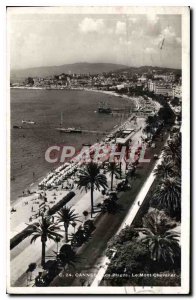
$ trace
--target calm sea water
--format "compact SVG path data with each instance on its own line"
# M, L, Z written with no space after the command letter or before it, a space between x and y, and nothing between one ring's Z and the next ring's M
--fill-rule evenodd
M63 127L78 127L89 130L104 131L106 135L117 124L123 120L123 116L118 115L114 116L95 113L98 107L100 101L106 101L112 108L121 107L125 107L130 101L121 98L100 93L81 91L49 90L37 90L11 89L11 177L15 179L11 181L11 201L16 200L22 193L26 189L34 182L38 180L57 165L51 164L45 161L45 152L48 146L59 144L72 145L79 149L83 143L93 143L104 135L102 134L62 134L54 129L60 126L61 118L61 113L63 116ZM36 125L22 125L22 120L32 120L36 122ZM23 126L23 129L13 129L13 125Z

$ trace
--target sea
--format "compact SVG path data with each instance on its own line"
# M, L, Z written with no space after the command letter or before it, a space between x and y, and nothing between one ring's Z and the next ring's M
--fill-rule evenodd
M118 108L133 107L134 101L112 95L90 91L76 90L52 90L30 89L11 89L10 94L10 109L11 113L10 124L10 152L11 158L10 193L11 203L13 203L27 191L27 189L31 190L49 171L58 167L59 163L51 164L45 160L45 153L48 147L54 145L69 145L74 146L78 150L85 144L92 144L100 140L110 132L116 126L121 124L128 117L125 113L120 113L111 115L103 114L97 112L100 101L105 102L110 108ZM73 127L91 131L97 131L94 133L61 133L55 129L61 126L66 128ZM36 122L36 125L22 124L22 120L30 120ZM22 126L22 129L13 128L13 126Z

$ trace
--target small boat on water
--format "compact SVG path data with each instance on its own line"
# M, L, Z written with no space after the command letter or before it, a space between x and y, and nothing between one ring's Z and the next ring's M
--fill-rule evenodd
M55 129L63 133L82 133L82 130L81 129L73 128L57 128Z
M36 122L29 120L22 120L22 124L28 124L35 125L36 123Z
M62 127L63 124L63 112L61 112L61 118L60 125L61 127L59 128L57 128L55 129L63 133L82 133L82 130L78 128L71 127L67 128Z
M82 133L82 130L81 129L73 128L70 133Z
M22 129L22 126L14 125L13 124L13 129Z

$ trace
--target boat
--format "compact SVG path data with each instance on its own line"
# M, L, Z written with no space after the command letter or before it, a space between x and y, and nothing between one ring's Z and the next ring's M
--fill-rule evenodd
M56 128L56 130L57 130L64 133L70 133L70 130L67 128L68 129L64 128L60 127L62 128Z
M57 128L55 129L63 133L82 133L82 130L81 129L73 128L64 128L60 127L62 128Z
M61 112L61 118L60 125L61 127L59 128L57 128L55 129L63 133L82 133L82 130L78 128L71 127L67 128L62 127L63 124L63 112Z
M72 128L70 132L73 133L82 133L82 130L81 129L73 128Z
M30 120L26 121L28 120L22 120L22 124L29 124L33 125L37 123L35 122Z
M22 126L14 125L13 124L13 129L22 129Z

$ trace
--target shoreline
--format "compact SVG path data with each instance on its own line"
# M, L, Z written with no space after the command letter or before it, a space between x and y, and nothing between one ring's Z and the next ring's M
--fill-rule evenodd
M85 91L90 92L103 93L108 95L115 96L120 98L129 99L134 99L134 97L128 96L124 94L118 94L117 92L113 91L101 90L90 88L56 88L38 87L34 87L20 86L16 86L14 87L10 87L10 89L19 89L36 90L53 90L70 91Z

